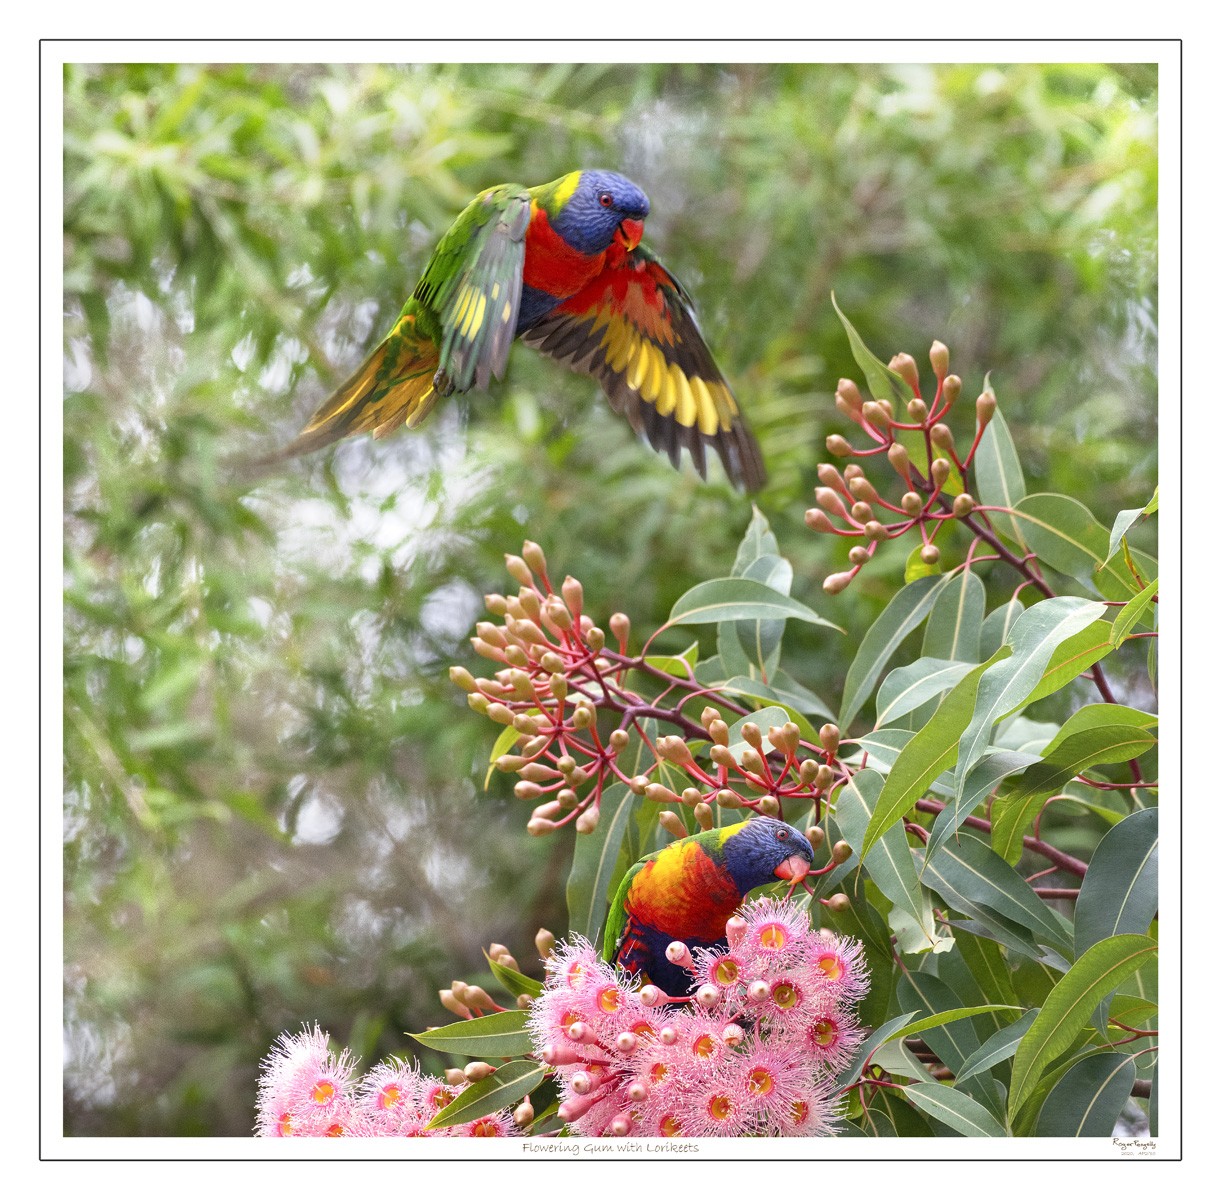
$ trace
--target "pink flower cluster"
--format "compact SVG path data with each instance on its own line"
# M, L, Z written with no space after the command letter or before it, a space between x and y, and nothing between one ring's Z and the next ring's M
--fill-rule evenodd
M444 1079L421 1075L417 1064L390 1057L357 1079L355 1058L347 1048L336 1055L329 1048L329 1036L316 1025L297 1034L283 1033L261 1065L256 1135L267 1137L503 1137L518 1133L510 1114L504 1110L461 1125L426 1131L427 1123L468 1085L447 1083Z
M869 989L859 942L811 928L807 912L792 901L759 900L748 905L727 923L728 951L690 950L683 942L672 943L666 955L693 976L694 996L682 1006L604 962L583 938L561 947L548 962L545 989L532 1006L529 1028L539 1057L556 1071L561 1090L559 1115L574 1132L590 1136L819 1136L831 1133L838 1108L836 1077L865 1036L851 1008Z

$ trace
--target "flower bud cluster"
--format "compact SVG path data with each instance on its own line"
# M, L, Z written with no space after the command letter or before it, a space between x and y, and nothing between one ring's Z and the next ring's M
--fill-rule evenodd
M258 1091L256 1134L262 1137L505 1137L518 1132L512 1115L506 1109L466 1123L429 1131L425 1126L471 1082L491 1074L494 1069L487 1063L471 1064L453 1080L422 1075L416 1063L391 1057L358 1078L355 1073L356 1059L347 1048L336 1055L329 1048L329 1036L316 1025L297 1034L282 1033L262 1063Z
M908 384L915 396L898 412L890 399L863 400L855 382L841 378L835 400L837 409L860 428L870 443L859 448L837 433L827 438L827 449L833 457L853 459L841 470L831 463L819 464L816 504L805 513L806 524L816 532L837 534L857 541L849 552L850 568L825 577L823 590L835 595L848 586L883 541L900 537L915 529L921 538L920 559L929 567L939 562L942 553L934 542L945 522L971 516L977 501L962 489L983 433L996 409L995 395L986 391L977 400L974 442L960 459L952 430L944 421L962 392L962 379L949 373L949 349L935 340L928 354L937 385L931 402L921 397L919 372L914 357L905 353L895 355L887 366ZM903 493L895 504L866 476L860 460L884 456L899 480ZM910 445L923 442L914 464L912 454L898 436L907 433ZM947 485L959 492L951 498Z
M852 1008L869 987L859 942L811 928L806 910L791 902L760 901L749 904L727 923L726 942L719 948L692 950L680 941L672 944L667 956L692 976L694 995L681 1005L603 961L582 938L560 947L548 966L544 991L532 1004L529 1027L538 1057L556 1073L560 1087L560 1116L575 1133L591 1136L817 1136L831 1132L837 1113L836 1077L864 1036Z

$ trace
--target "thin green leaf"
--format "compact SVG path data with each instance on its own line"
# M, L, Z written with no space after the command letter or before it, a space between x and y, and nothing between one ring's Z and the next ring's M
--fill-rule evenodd
M806 606L756 580L740 578L720 578L699 583L676 601L666 622L668 626L690 624L714 624L721 621L792 618L841 630Z
M450 1025L408 1036L432 1049L479 1058L505 1058L518 1057L531 1053L533 1046L525 1027L529 1013L523 1010L513 1010L455 1022Z
M519 1059L499 1066L493 1074L466 1088L430 1120L425 1129L432 1130L470 1122L510 1107L527 1095L541 1083L546 1073L544 1065L529 1059Z
M1058 596L1043 601L1024 611L1011 628L1008 644L1012 647L1012 656L989 667L980 680L975 710L961 738L955 770L956 785L960 788L967 772L982 756L987 747L993 725L1022 705L1039 682L1056 646L1098 619L1105 611L1105 605L1070 596Z
M997 1004L986 1004L954 1008L919 1019L890 1035L889 1040L916 1035L930 1029L937 1028L958 1020L988 1013L1006 1011L1020 1011L1017 1005Z
M1011 1024L999 1030L985 1041L981 1047L965 1061L962 1067L955 1075L956 1085L1011 1058L1014 1054L1021 1040L1037 1016L1039 1009L1031 1009Z
M905 585L893 598L863 637L845 679L843 699L838 721L841 728L846 729L867 700L886 665L905 637L917 627L932 607L945 581L926 578Z
M910 385L872 353L849 320L840 308L832 291L831 299L834 309L847 334L853 356L865 377L870 392L876 400L887 400L904 406L915 395Z
M1005 750L987 755L971 769L958 792L937 817L932 828L927 850L927 854L933 854L955 835L964 822L1004 778L1028 767L1039 761L1038 755Z
M981 438L973 462L977 498L984 504L1012 509L1027 494L1020 460L1004 417L998 408ZM1020 545L1024 544L1021 530L1012 517L1004 513L991 513L990 517L994 525L1000 532Z
M1108 641L1113 646L1120 645L1132 631L1136 624L1141 621L1149 610L1158 591L1159 580L1155 577L1146 587L1122 607L1112 623Z
M690 678L692 670L699 662L699 644L697 640L678 655L672 656L649 656L644 659L646 665L682 679Z
M542 993L543 987L542 983L492 958L484 951L485 958L493 975L508 991L514 999L523 994L536 997Z
M893 1032L900 1029L916 1015L915 1011L909 1011L890 1019L873 1031L859 1047L848 1065L839 1075L838 1082L841 1088L857 1081L863 1068L876 1049L887 1041Z
M934 778L954 764L963 730L967 727L976 706L976 694L982 677L1009 652L1003 647L993 658L971 670L947 695L928 724L913 736L900 753L891 769L863 840L861 851L865 856L885 830L909 810Z
M878 691L876 703L877 711L876 726L881 727L918 708L925 702L950 689L970 671L975 664L968 662L955 662L935 658L923 657L908 666L897 668L888 674Z
M966 1094L942 1084L917 1084L907 1086L904 1090L905 1097L929 1115L957 1132L969 1137L1006 1137L1006 1130L983 1106Z
M1069 1048L1101 999L1157 953L1157 943L1142 934L1122 934L1098 942L1085 951L1047 996L1038 1016L1018 1047L1014 1062L1008 1111L1012 1119L1032 1093L1047 1066L1059 1055Z
M610 889L636 797L625 784L615 784L603 792L600 820L594 830L577 836L567 888L570 927L573 932L582 934L595 946L599 944L601 931L605 922Z
M970 663L980 661L980 644L985 604L985 588L979 577L970 568L964 568L949 580L935 602L927 620L921 654L928 658Z

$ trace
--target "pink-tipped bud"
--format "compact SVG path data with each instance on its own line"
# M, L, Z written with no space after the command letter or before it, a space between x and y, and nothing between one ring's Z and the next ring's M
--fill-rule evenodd
M846 485L839 471L829 463L821 463L815 468L820 483L827 487L846 493Z
M636 1103L643 1102L648 1096L649 1090L646 1084L639 1080L635 1080L627 1087L627 1094L629 1099Z
M742 1027L735 1023L730 1023L722 1030L721 1037L725 1044L731 1047L736 1047L742 1044L745 1039L746 1034Z
M494 702L487 705L486 714L489 718L498 723L504 725L513 725L515 715L513 711L503 704L498 702Z
M534 582L530 569L523 559L515 555L505 554L506 571L522 586L532 587Z
M575 821L577 834L590 834L596 829L600 816L600 807L591 806L579 814Z
M886 408L880 403L876 401L868 401L863 405L862 414L867 422L877 430L884 431L889 427L890 418Z
M670 1026L665 1026L658 1032L658 1037L662 1044L668 1045L672 1045L677 1041L678 1033L674 1027Z
M545 556L540 546L532 541L527 541L523 544L522 557L531 570L541 575L546 575L547 570Z
M469 1007L461 1002L455 995L452 989L442 989L439 993L440 1002L445 1009L464 1019L469 1018L471 1014Z
M523 614L536 622L540 620L542 612L542 603L537 593L532 589L522 588L519 593L519 601Z
M531 817L526 826L526 831L528 835L536 837L544 836L557 828L555 823L547 819L536 817Z
M727 943L731 951L742 942L748 927L746 920L740 916L734 915L727 920L725 927Z
M851 900L846 894L838 893L829 898L827 905L832 911L839 912L848 911L851 907Z
M686 743L681 737L675 735L659 737L655 743L657 749L663 758L678 765L684 765L692 760L692 754Z
M669 944L665 952L666 957L672 964L689 969L694 969L694 963L688 946L684 942L675 940Z
M944 378L948 372L950 356L948 347L939 340L934 340L929 352L929 359L935 375L939 379Z
M571 1074L569 1082L572 1092L580 1096L588 1095L593 1089L594 1082L593 1078L588 1072L579 1070Z
M679 839L688 836L687 830L682 820L672 810L662 810L658 815L658 823L672 836Z
M872 540L877 541L887 539L890 535L886 527L879 522L875 520L866 523L864 530L864 534Z
M770 995L770 986L765 980L755 980L748 985L747 992L750 999L757 1002L762 1002L767 1000Z
M557 598L553 596L548 601L542 612L543 619L555 629L565 632L571 631L573 625L572 618L565 605Z
M728 741L729 731L727 723L721 719L714 719L708 723L707 730L714 743L723 746L728 746Z
M595 1037L593 1030L588 1024L582 1021L575 1021L566 1030L566 1036L570 1041L578 1043L586 1043L594 1041Z
M590 1057L583 1050L581 1046L563 1042L549 1042L543 1046L539 1056L548 1066L559 1067L580 1063L588 1063Z
M631 778L628 785L631 792L637 795L644 795L650 781L647 776L642 775L638 775Z
M828 533L834 532L835 527L825 512L820 508L810 508L805 513L804 520L808 527L817 532Z
M553 799L537 806L532 813L532 818L551 822L560 815L562 811L562 807L558 800Z
M644 986L639 993L639 997L642 1004L647 1007L653 1007L665 1002L666 998L666 994L659 988L655 985L650 984Z
M624 644L629 640L631 628L630 618L622 612L615 612L609 620L609 627L612 633L620 644Z
M696 1001L701 1007L710 1008L714 1006L719 1000L721 995L720 989L712 984L705 984L698 989L695 994Z
M859 411L862 405L862 397L857 385L852 379L842 378L838 381L836 393L837 397L841 397L848 405Z
M681 801L686 805L694 808L702 802L702 792L698 789L694 787L688 787L683 790L680 797Z
M632 1031L623 1031L616 1037L615 1042L616 1046L621 1053L625 1054L629 1054L635 1050L638 1044L638 1038Z
M493 1074L495 1067L486 1062L476 1061L468 1064L463 1068L462 1073L466 1081L473 1083L478 1082Z
M831 595L837 594L845 589L853 578L853 572L839 572L824 578L822 585L824 591Z
M622 1137L627 1136L630 1132L634 1123L633 1116L629 1113L621 1113L611 1120L610 1127L611 1135Z
M681 803L679 795L661 783L648 783L645 788L645 796L650 802L657 803L676 804Z
M906 381L913 389L918 391L919 387L918 369L913 357L904 351L893 356L888 365L890 369Z
M851 444L842 436L838 434L831 434L826 439L826 448L829 453L837 457L848 457L852 452Z
M597 1092L581 1096L572 1096L559 1106L558 1115L563 1122L570 1123L579 1119L596 1103L599 1098Z
M720 807L730 809L739 809L744 807L744 801L737 793L729 789L720 789L716 795L716 802Z

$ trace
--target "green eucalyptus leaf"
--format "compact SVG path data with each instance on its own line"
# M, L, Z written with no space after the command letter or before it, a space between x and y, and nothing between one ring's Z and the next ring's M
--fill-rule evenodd
M1154 808L1133 813L1107 832L1094 851L1076 903L1074 948L1079 958L1088 948L1120 933L1146 933L1158 907L1158 810Z
M1025 482L1020 460L1004 417L998 408L983 434L972 463L978 500L983 504L1011 509L1026 496ZM1021 529L1012 516L1006 513L990 513L990 518L994 526L1003 534L1021 546L1025 545Z
M1048 1065L1071 1046L1099 1002L1141 966L1155 956L1158 946L1152 938L1139 934L1121 934L1098 942L1085 951L1049 993L1035 1021L1020 1043L1014 1061L1008 1110L1012 1119L1033 1092Z
M697 584L676 601L665 625L714 624L721 621L785 619L792 618L843 631L806 606L756 580L741 578L719 578Z
M534 1090L542 1081L546 1073L545 1065L528 1059L518 1059L499 1066L493 1074L466 1088L430 1120L426 1128L432 1130L470 1122L510 1107Z
M1133 1056L1116 1053L1093 1054L1073 1064L1051 1090L1043 1102L1035 1129L1035 1137L1109 1137L1113 1132L1120 1113L1129 1096L1136 1077Z
M833 292L831 298L836 313L847 334L852 354L865 377L870 392L876 400L889 400L893 403L904 406L915 395L910 385L872 353L837 303Z
M533 1046L525 1027L529 1013L522 1010L511 1010L460 1021L449 1025L409 1036L431 1049L485 1059L517 1057L531 1053Z
M906 1086L904 1096L930 1116L964 1136L973 1137L1005 1137L1006 1129L983 1106L966 1094L948 1086L940 1084L919 1084Z

